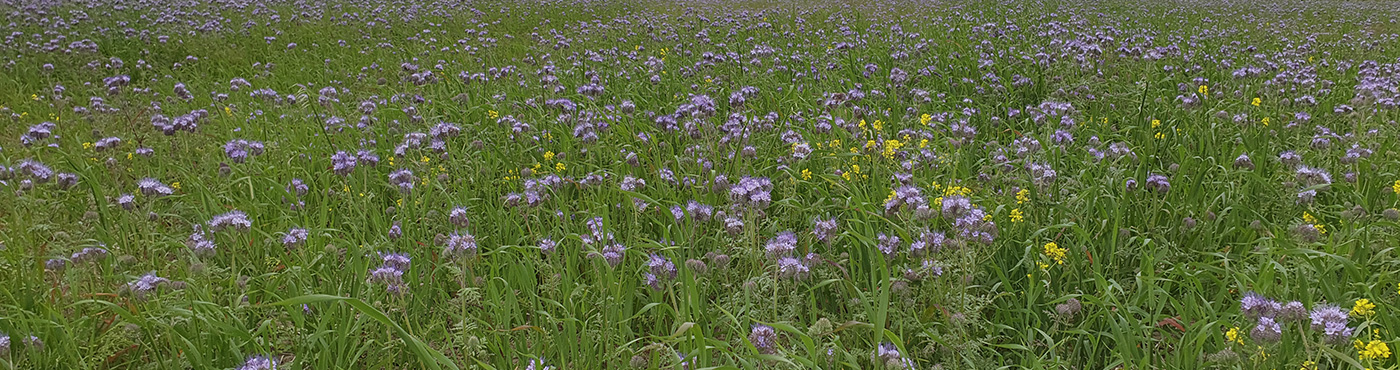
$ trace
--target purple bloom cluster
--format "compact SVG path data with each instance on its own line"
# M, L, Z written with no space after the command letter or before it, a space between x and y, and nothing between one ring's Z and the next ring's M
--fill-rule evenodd
M371 284L381 284L385 286L386 292L395 295L401 295L407 293L408 288L402 276L407 272L411 264L410 258L406 254L390 253L381 253L382 264L377 268L370 270L367 282Z

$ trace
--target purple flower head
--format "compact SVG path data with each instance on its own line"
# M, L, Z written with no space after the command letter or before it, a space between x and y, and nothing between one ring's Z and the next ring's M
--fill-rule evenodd
M694 222L707 222L714 216L714 207L700 203L694 200L688 202L686 208L686 212L691 215Z
M1167 193L1170 189L1170 184L1168 178L1159 174L1150 174L1145 182L1146 188L1161 193Z
M161 286L170 282L168 279L159 277L152 271L127 284L127 289L137 296L139 298L144 299L145 295L155 291Z
M308 230L304 228L292 228L287 231L282 240L285 247L290 248L294 248L303 245L308 238L309 234Z
M301 179L297 178L293 178L290 183L285 189L288 193L292 193L299 197L305 196L309 192L309 188Z
M455 207L449 211L449 222L454 225L461 228L466 228L470 226L470 222L468 218L468 213L465 207Z
M538 242L538 246L543 253L550 254L556 250L557 246L557 242L549 238L543 238Z
M989 245L993 242L998 233L995 223L989 220L984 211L980 208L974 208L963 216L954 220L953 225L962 239L967 241L980 243Z
M277 365L275 361L265 356L257 355L248 358L243 365L236 370L275 370Z
M877 233L877 247L886 258L892 258L897 254L899 245L901 242L900 238L896 235L887 235L884 233Z
M355 168L357 161L356 157L344 151L337 151L331 158L332 168L335 173L342 176L348 176Z
M777 266L780 277L787 278L791 278L799 280L806 278L810 271L809 267L800 259L788 256L786 257L782 257L777 260Z
M1259 316L1257 324L1250 333L1252 338L1257 342L1264 343L1273 343L1279 341L1282 335L1282 330L1280 325L1272 318L1265 316Z
M619 243L613 243L603 248L601 255L608 264L614 268L621 264L622 260L625 255L626 247Z
M649 255L647 266L652 274L667 279L674 279L677 275L677 271L676 267L671 260L661 255L653 253Z
M1251 319L1259 317L1273 317L1274 314L1282 308L1278 302L1251 291L1245 294L1241 300L1241 312Z
M963 196L951 196L943 199L942 204L942 212L944 219L953 220L957 219L969 213L974 208L968 198Z
M760 352L766 354L772 354L777 352L777 335L775 329L769 326L760 324L754 324L751 328L751 332L748 338L750 343Z
M791 231L783 231L776 235L766 243L765 250L770 257L775 258L791 255L797 248L798 240L795 234Z
M235 139L226 143L224 147L226 155L235 163L242 163L246 161L249 156L253 156L262 155L265 146L260 142L241 139Z
M839 226L837 219L833 217L825 220L816 217L813 221L813 235L819 240L826 243L830 243L833 239Z
M476 239L473 235L465 233L461 233L454 231L448 237L443 255L463 259L471 259L475 257L478 250Z
M85 248L71 255L70 260L74 263L83 263L91 261L96 261L104 259L109 255L109 251L103 248L89 247L90 248Z
M1275 316L1276 320L1284 322L1301 322L1309 318L1309 312L1300 301L1290 301L1282 306Z
M380 253L381 261L382 259L383 266L392 268L403 271L407 271L411 266L411 260L408 255L400 253Z
M153 178L143 178L137 182L138 189L144 196L156 196L154 197L167 196L173 194L173 189L167 185Z
M207 224L211 232L217 232L230 227L238 231L248 231L251 227L252 223L244 212L238 210L234 210L226 213L214 216Z
M398 187L401 193L407 194L413 190L415 178L413 172L407 169L400 169L393 172L389 175L389 179L390 183Z

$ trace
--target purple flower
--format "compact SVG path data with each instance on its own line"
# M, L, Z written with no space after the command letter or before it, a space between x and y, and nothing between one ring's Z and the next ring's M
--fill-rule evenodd
M170 282L168 279L159 277L152 271L127 284L127 289L137 296L139 298L144 299L145 295L155 291L161 286Z
M1145 182L1146 189L1154 190L1160 193L1165 193L1169 192L1170 188L1169 180L1165 176L1157 174L1150 174Z
M557 242L549 238L545 238L538 241L538 246L543 253L549 254L554 252L557 246Z
M772 354L777 352L777 335L775 330L770 326L759 324L754 324L751 328L751 333L748 338L750 343L760 352L766 354Z
M309 235L309 230L302 228L292 228L287 231L282 240L285 247L290 248L300 247L307 239Z
M619 243L613 243L603 248L601 255L608 264L614 268L621 264L622 260L625 255L626 247Z
M652 274L668 279L674 279L677 275L677 271L676 267L671 260L661 255L653 253L649 255L649 259L647 264L649 269Z
M465 228L470 227L470 222L467 215L468 213L465 207L455 207L449 211L449 222L458 227Z
M839 226L837 219L833 217L824 221L820 218L815 218L813 221L813 234L818 240L829 244L833 239Z
M342 176L346 176L353 172L354 168L355 169L357 158L344 151L337 151L331 158L332 168L335 173Z
M207 223L210 231L215 232L231 227L239 231L248 231L251 227L251 222L245 213L239 210L236 210L215 216Z
M1241 299L1241 312L1251 319L1264 316L1272 317L1276 311L1281 310L1281 306L1278 302L1251 291L1245 294Z
M789 257L782 257L777 260L777 265L779 276L783 278L791 278L800 280L806 278L810 271L810 269L804 262L797 258L788 256Z
M393 172L389 175L389 179L390 183L398 187L401 193L407 194L413 190L415 178L413 172L407 169L400 169Z
M276 362L268 357L260 355L250 357L245 361L244 365L240 366L237 370L276 370Z
M1282 335L1282 330L1280 325L1272 318L1265 316L1259 316L1257 324L1250 333L1252 338L1257 342L1266 343L1273 343L1279 341Z
M901 242L900 238L896 235L887 235L884 233L877 233L877 247L886 258L892 258L898 253L898 247Z
M794 232L788 231L782 231L766 243L765 248L769 256L775 258L790 255L797 248L798 240Z
M139 180L137 184L138 189L143 195L150 196L167 196L173 194L173 189L170 187L153 178L144 178Z
M70 260L75 263L83 263L91 261L96 261L104 259L109 255L109 251L103 248L98 248L90 247L82 249L82 250L71 255Z
M475 237L472 234L460 233L454 231L448 237L443 255L463 259L469 259L474 258L477 252L478 248Z

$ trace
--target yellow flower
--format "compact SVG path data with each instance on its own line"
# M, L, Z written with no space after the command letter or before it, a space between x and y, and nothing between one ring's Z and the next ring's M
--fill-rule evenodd
M1158 132L1153 136L1157 139L1164 139L1165 135L1161 132Z
M927 139L922 139L919 144L919 148L924 148L928 146L929 140ZM1397 181L1397 184L1400 184L1400 181ZM1397 187L1400 187L1400 185L1397 185ZM1400 192L1396 192L1399 193L1400 193Z
M872 125L873 128L877 131L878 131L882 130L883 124L884 123L880 120L876 120Z
M1309 213L1305 211L1303 216L1302 218L1305 223L1308 223L1313 224L1317 223L1317 219Z
M225 106L224 109L226 116L231 116L231 107L227 106Z
M1309 360L1305 360L1301 365L1301 366L1300 370L1317 370L1317 367L1316 362Z
M492 119L495 119L499 117L499 115L497 111L492 110L488 110L488 117Z
M551 151L547 151L544 155L544 159L547 161L551 161L555 156L555 153Z
M921 115L920 119L920 123L923 125L930 125L932 117L928 114L926 113Z
M858 123L858 127L863 129L865 128L867 124L865 120L863 119L861 119Z
M431 159L430 158L426 156L422 156L421 158L421 162L426 163L430 162Z
M1012 223L1019 223L1024 220L1024 216L1021 210L1019 209L1013 209L1010 213L1009 217Z
M173 182L169 185L176 190L180 190L181 188L180 182Z
M1029 201L1028 195L1029 193L1028 189L1022 189L1016 193L1017 204L1022 204Z
M1325 225L1320 224L1317 224L1313 226L1320 234L1324 235L1328 234Z
M1261 103L1261 99L1257 97L1252 99L1251 104L1252 105L1257 107L1260 106Z
M561 162L557 162L555 166L555 170L560 172L565 171L566 167L566 165Z
M1226 334L1227 343L1234 342L1242 345L1244 343L1241 336L1239 327L1232 327Z
M1375 314L1376 305L1370 302L1369 299L1362 298L1356 301L1352 310L1350 314L1353 316L1369 316Z
M1270 122L1270 118L1268 117L1264 117L1261 121L1262 125L1266 127L1269 126Z
M810 180L812 176L811 170L807 169L803 169L801 173L801 176L803 180Z
M1161 126L1161 124L1160 120L1156 119L1153 119L1151 122L1151 127L1153 128L1157 128Z
M850 167L852 167L852 172L858 174L862 173L861 172L860 166L858 164L854 164Z
M1198 91L1201 95L1205 96L1208 92L1208 87L1205 85L1200 85L1198 89Z
M37 95L38 94L31 94L31 99L38 102L39 98Z
M1048 269L1050 265L1044 262L1037 262L1037 266L1042 270L1044 270Z
M1058 246L1055 242L1049 242L1044 245L1043 251L1045 255L1055 260L1057 264L1063 265L1064 261L1067 256L1067 250Z
M1394 184L1392 186L1392 191L1398 195L1400 195L1400 180L1396 180Z
M903 143L897 140L886 140L882 154L886 159L892 159L895 154L899 149L903 147Z
M1353 343L1357 349L1360 359L1364 360L1385 359L1391 357L1391 352L1388 346L1385 342L1378 340L1373 340L1369 342L1364 342L1357 340Z
M83 142L82 145L84 149L90 149L95 145L91 142Z

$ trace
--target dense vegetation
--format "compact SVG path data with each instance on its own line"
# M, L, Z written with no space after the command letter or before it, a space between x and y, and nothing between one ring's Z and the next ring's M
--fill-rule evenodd
M193 0L3 1L0 88L0 369L237 369L442 368L465 369L992 369L1395 368L1400 230L1400 112L1400 2L767 2L544 2Z

